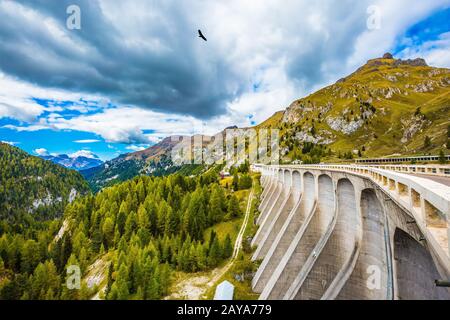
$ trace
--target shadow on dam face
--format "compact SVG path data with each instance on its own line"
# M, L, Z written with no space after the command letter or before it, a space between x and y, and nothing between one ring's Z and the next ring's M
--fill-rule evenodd
M354 270L339 294L337 299L347 300L352 299L382 300L387 298L387 261L384 231L384 214L382 206L373 189L366 189L362 191L360 204L362 219L362 241L361 250L356 263ZM368 284L369 278L373 273L376 268L380 278L375 287Z
M301 174L297 171L294 171L292 174L292 185L294 192L298 198L302 190L301 178Z
M284 173L284 186L285 188L289 188L291 185L291 174L289 170L285 170Z
M257 224L261 224L270 212L274 205L274 203L279 197L282 192L283 188L283 181L284 179L283 170L279 169L277 172L271 184L269 192L268 192L260 205L259 209L261 212L257 219Z
M449 288L436 287L434 281L440 277L431 255L427 248L413 238L403 230L397 228L394 235L394 255L396 267L397 289L397 298L403 300L450 300Z

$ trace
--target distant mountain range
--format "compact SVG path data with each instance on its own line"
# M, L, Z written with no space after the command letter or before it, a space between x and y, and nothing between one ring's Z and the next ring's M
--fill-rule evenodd
M69 155L65 154L53 155L49 155L41 156L42 159L49 160L55 163L63 166L67 168L76 170L78 171L88 169L102 165L103 161L98 158L95 154L89 152L85 154L77 154Z
M185 174L189 175L195 170L199 169L200 165L194 165L174 166L171 160L171 151L178 142L170 137L166 137L158 143L144 150L121 155L98 166L80 170L80 172L86 179L94 191L97 191L104 187L123 181L130 179L140 174L150 174L155 176L159 176L172 173L182 169Z

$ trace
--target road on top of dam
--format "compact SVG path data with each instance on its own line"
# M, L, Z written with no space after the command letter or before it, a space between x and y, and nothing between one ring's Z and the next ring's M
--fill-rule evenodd
M441 176L437 176L422 174L414 174L408 173L408 174L419 177L424 178L437 182L450 187L450 178L448 177Z

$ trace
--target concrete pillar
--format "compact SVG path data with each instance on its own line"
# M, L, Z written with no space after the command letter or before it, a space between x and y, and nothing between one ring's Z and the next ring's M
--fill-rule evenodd
M373 189L366 189L362 191L360 205L362 220L362 240L361 249L355 266L349 278L336 299L346 300L351 299L373 299L378 300L387 298L387 274L386 247L384 233L384 217L383 208ZM380 275L379 282L368 282L370 275Z
M400 229L396 229L394 237L395 248L394 252L395 258L395 263L397 267L397 294L399 299L405 300L428 299L434 300L439 299L446 300L450 300L450 295L448 289L444 288L437 288L433 281L441 277L437 269L430 253L425 246L421 245L417 240L413 238L407 233Z

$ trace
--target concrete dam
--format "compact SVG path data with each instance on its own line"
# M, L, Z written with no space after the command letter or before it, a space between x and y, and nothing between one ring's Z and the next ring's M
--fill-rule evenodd
M314 300L325 299L374 299L378 300L419 299L450 299L450 288L436 286L435 280L450 280L449 226L450 204L450 187L435 181L403 172L397 172L379 167L367 167L351 165L295 165L277 166L253 165L253 169L261 172L261 182L263 189L256 223L259 227L252 241L255 250L252 259L260 263L252 282L252 289L260 295L260 299Z

